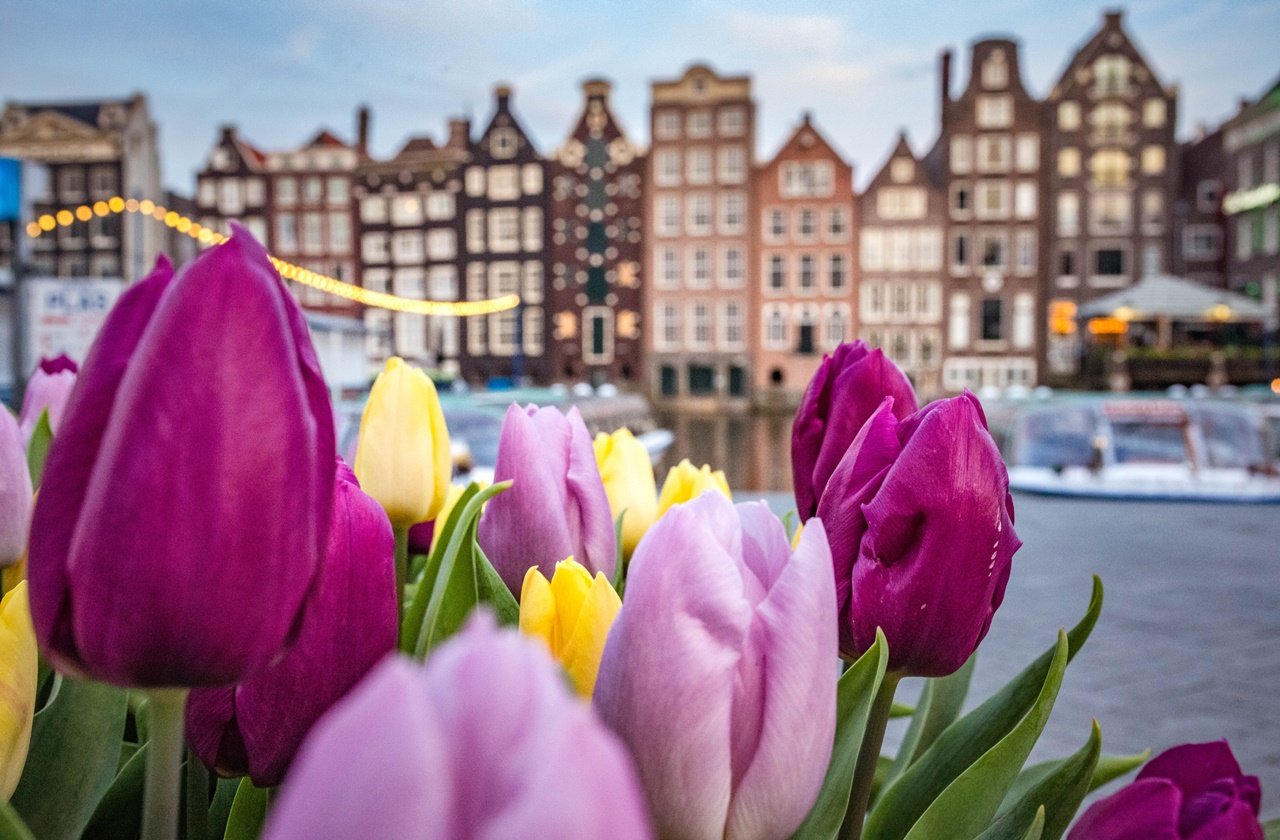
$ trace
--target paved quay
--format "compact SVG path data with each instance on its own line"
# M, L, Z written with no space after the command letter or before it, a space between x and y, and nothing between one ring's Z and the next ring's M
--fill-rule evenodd
M1070 666L1052 716L1031 762L1069 754L1086 741L1092 716L1100 721L1105 753L1131 753L1150 747L1157 752L1178 743L1227 737L1244 770L1261 777L1263 816L1280 818L1280 507L1062 499L1016 494L1016 528L1025 545L1017 554L1004 602L979 653L969 706L989 695L1052 642L1059 627L1075 624L1087 605L1092 572L1101 575L1106 590L1103 611L1091 639ZM781 510L789 505L786 496L769 494L770 505ZM919 688L904 682L901 699L909 701ZM890 743L902 736L898 721L889 734Z

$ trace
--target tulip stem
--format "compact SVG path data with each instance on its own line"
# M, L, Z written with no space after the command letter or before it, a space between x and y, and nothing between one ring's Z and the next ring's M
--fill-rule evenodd
M178 835L178 825L181 779L181 765L184 739L183 720L187 689L154 689L148 691L148 725L149 741L147 751L141 840L174 840Z
M848 806L840 834L841 840L860 840L881 750L896 691L901 675L889 671L884 676L870 710L853 778Z
M396 597L398 620L397 627L402 629L404 620L405 602L405 588L407 581L409 569L408 542L409 529L405 527L393 526L396 586Z

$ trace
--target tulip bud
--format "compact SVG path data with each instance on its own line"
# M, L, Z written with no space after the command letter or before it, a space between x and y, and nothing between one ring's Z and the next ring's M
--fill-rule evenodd
M730 500L732 496L724 471L719 470L712 471L708 464L696 469L688 459L683 459L675 466L670 468L662 486L657 508L659 517L665 514L672 506L684 503L696 498L709 489L717 491Z
M617 560L617 541L608 499L593 454L592 440L576 407L563 414L556 408L520 407L514 404L508 410L502 427L493 481L513 481L511 488L489 500L478 526L478 542L513 594L519 592L529 567L537 567L550 577L557 562L572 556L591 573L602 572L611 579Z
M624 556L629 557L645 532L657 518L657 492L653 466L648 450L633 435L629 429L622 428L609 435L598 433L594 442L595 457L614 519L622 515L622 539Z
M979 401L969 392L958 397L937 401L903 420L897 419L892 398L886 398L859 432L829 480L817 513L827 524L834 564L843 655L854 659L875 643L876 628L884 629L890 653L889 669L910 675L939 676L953 673L967 660L985 636L1006 588L1013 555L1022 544L1014 531L1013 507L1005 465L991 436Z
M570 558L557 564L550 583L538 567L530 568L526 573L520 598L519 628L527 635L543 640L554 658L561 662L578 692L589 699L593 691L606 638L621 606L621 601L608 580L598 571L594 577L581 565Z
M343 840L363 836L383 840L451 840L462 837L641 840L652 836L630 760L617 740L569 690L542 646L513 632L496 630L491 616L482 613L433 653L424 666L394 655L387 658L319 722L308 736L268 817L265 840Z
M339 459L335 485L334 516L326 554L304 609L297 640L281 659L252 674L235 686L194 689L186 705L186 730L189 743L203 762L223 775L248 775L258 787L277 786L311 725L397 645L397 615L393 533L381 505L361 491L353 473Z
M375 381L362 415L354 468L363 488L383 506L395 528L408 528L417 523L435 519L446 497L452 470L449 436L435 386L421 369L407 365L399 357L391 357Z
M825 356L805 392L795 418L792 431L792 468L798 513L802 521L814 515L829 478L861 427L887 396L894 397L894 414L901 419L914 412L917 406L913 388L903 372L877 348L873 350L860 340L839 345L831 355Z
M1258 776L1243 775L1227 740L1206 743L1186 744L1169 749L1149 762L1139 773L1135 781L1114 794L1093 804L1079 820L1069 834L1069 840L1129 840L1133 838L1169 838L1173 840L1262 840L1264 833L1258 819L1261 795Z
M593 701L599 714L630 748L660 837L740 839L789 837L801 823L818 795L831 756L836 714L837 648L834 589L825 532L819 519L811 520L793 553L781 523L762 501L735 506L717 493L706 493L662 516L642 541L629 567L625 601L606 644Z
M112 309L90 351L49 453L32 523L29 554L32 614L41 646L59 669L118 684L144 687L230 684L274 660L289 639L327 540L332 506L335 438L331 405L303 316L258 243L238 225L231 240L202 253L174 279L167 260L127 290Z
M26 549L33 501L33 489L24 446L18 423L6 409L0 407L0 567L8 567L18 563Z
M57 432L68 400L75 383L78 369L74 361L64 354L52 359L42 358L26 385L19 423L24 444L29 442L42 414L48 412L51 432Z
M0 799L8 801L18 784L22 774L31 738L37 687L38 656L35 634L31 620L26 582L20 582L0 600Z

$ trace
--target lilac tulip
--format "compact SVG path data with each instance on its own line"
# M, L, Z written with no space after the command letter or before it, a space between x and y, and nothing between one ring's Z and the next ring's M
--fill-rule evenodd
M616 534L608 499L595 459L592 439L576 407L563 414L557 408L520 407L514 404L509 408L502 428L494 474L494 482L513 481L512 487L488 502L478 527L479 544L513 593L520 593L526 570L537 565L550 580L556 563L572 556L593 575L599 571L612 578L616 562Z
M608 638L594 692L595 708L632 751L660 836L737 840L787 837L801 824L817 797L831 756L835 722L837 637L834 590L826 535L821 520L810 521L793 553L781 523L762 502L734 505L719 493L707 493L671 509L647 533L630 561L625 602Z
M167 260L125 292L107 318L85 362L50 451L33 517L29 554L32 616L42 648L59 669L120 684L144 687L231 684L276 659L291 635L326 544L332 507L335 446L332 409L302 314L258 243L238 227L230 241L206 251L174 278Z
M465 629L434 652L424 667L398 656L389 657L318 723L303 745L264 830L267 840L371 837L381 840L453 840L457 838L556 838L560 840L638 840L652 836L630 760L614 736L594 717L589 706L572 696L560 672L541 644L510 630L497 630L490 615L474 616Z
M397 645L397 615L393 533L381 504L362 492L353 472L339 459L334 494L334 512L327 553L305 607L296 642L281 659L233 686L194 689L186 706L186 733L193 750L207 765L224 775L247 775L260 787L278 785L305 735L315 721Z
M42 358L26 385L19 421L24 442L29 442L42 414L48 410L50 430L57 433L68 400L75 383L78 370L75 362L64 354L52 359Z
M832 473L862 426L886 396L894 397L894 412L900 419L916 411L917 405L913 388L903 372L877 348L873 350L859 340L839 345L831 355L825 356L805 392L795 418L792 430L792 460L793 480L798 512L803 522L816 514L819 501Z
M26 550L33 500L32 496L33 490L21 433L18 422L5 408L0 407L0 567L7 567L18 562Z
M1140 772L1134 782L1112 795L1093 804L1070 831L1069 840L1263 840L1264 832L1258 821L1261 793L1258 777L1243 774L1226 740L1182 745L1170 749L1150 761Z
M1014 513L1006 469L989 431L979 401L969 393L936 402L902 420L895 413L893 398L886 398L859 432L830 478L817 513L827 523L834 563L842 653L852 659L874 644L877 627L884 629L890 653L889 669L903 674L937 676L953 673L967 660L985 636L1006 588L1013 555L1021 544L1014 530Z

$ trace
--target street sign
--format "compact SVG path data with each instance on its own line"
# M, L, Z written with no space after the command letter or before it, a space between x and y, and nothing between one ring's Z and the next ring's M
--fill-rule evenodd
M109 311L123 291L124 283L122 279L27 277L23 283L22 371L30 372L42 357L53 357L63 353L78 361L82 361Z

